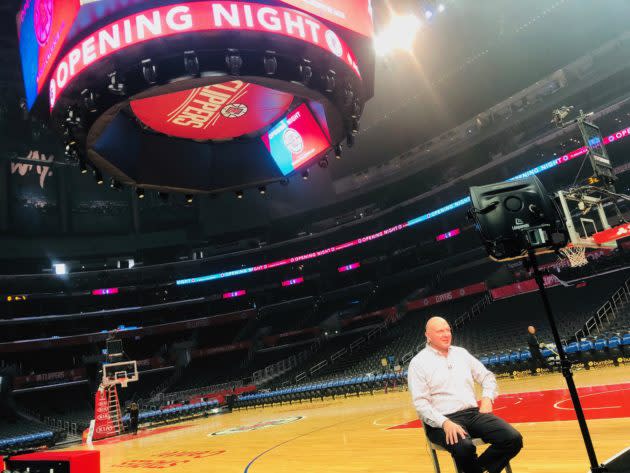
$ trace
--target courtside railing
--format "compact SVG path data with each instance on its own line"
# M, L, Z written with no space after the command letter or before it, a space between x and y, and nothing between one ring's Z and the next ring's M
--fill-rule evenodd
M593 316L588 319L582 329L578 330L575 334L575 340L578 341L589 336L593 336L599 334L609 326L617 317L621 310L623 310L630 300L630 277L612 295L596 312Z

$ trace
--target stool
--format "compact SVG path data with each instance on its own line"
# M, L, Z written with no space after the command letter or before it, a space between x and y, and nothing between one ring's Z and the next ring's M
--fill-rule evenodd
M426 433L426 429L422 429L425 431L425 437L430 450L430 454L431 458L434 468L435 473L441 473L441 471L437 455L437 451L444 451L448 452L448 450L441 446L430 441ZM477 447L487 444L480 438L472 438L472 443ZM513 473L509 461L505 468L506 473ZM454 464L455 470L457 473L461 473L453 457L451 456Z

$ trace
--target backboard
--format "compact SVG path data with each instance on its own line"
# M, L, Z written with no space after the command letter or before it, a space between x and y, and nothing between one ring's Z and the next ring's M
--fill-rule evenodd
M137 361L125 361L124 362L108 363L103 364L103 372L102 385L105 386L120 385L124 388L126 388L128 383L138 381Z
M570 240L570 244L576 247L612 249L617 247L615 239L595 239L593 236L612 228L606 213L606 204L608 203L599 197L592 195L588 195L580 190L558 191L556 196L565 221Z

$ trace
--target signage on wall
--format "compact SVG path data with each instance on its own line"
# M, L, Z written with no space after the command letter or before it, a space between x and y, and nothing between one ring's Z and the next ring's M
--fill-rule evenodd
M47 156L39 151L30 151L26 157L18 157L17 160L12 160L10 163L10 175L18 175L23 177L32 174L37 174L39 177L39 184L41 189L45 189L45 183L47 178L53 176L52 165L54 161L54 155Z

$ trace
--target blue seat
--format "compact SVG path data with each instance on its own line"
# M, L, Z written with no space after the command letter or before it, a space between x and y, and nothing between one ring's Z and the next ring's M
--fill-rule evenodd
M565 352L568 354L574 354L579 352L580 350L579 344L576 342L570 342L565 348Z
M586 352L590 351L594 349L594 343L590 340L581 340L579 344L579 348L580 352Z
M598 338L595 342L594 344L594 348L599 351L604 350L608 347L608 342L606 339L602 338Z

